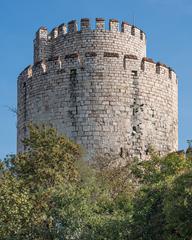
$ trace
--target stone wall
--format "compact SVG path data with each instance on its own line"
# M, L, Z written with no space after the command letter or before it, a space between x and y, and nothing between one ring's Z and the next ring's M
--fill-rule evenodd
M91 158L98 153L105 153L118 154L122 157L135 156L145 159L151 144L161 153L177 150L177 133L178 119L177 100L177 80L174 71L163 64L155 62L151 59L146 58L146 37L142 30L123 22L120 30L118 21L114 19L109 21L109 30L105 29L105 19L96 18L96 29L91 29L89 19L82 19L79 32L77 22L74 20L68 23L68 28L65 24L53 29L50 34L45 27L41 27L36 34L34 54L34 65L27 68L21 73L18 79L18 151L24 151L21 141L27 134L26 126L30 122L43 123L50 123L60 131L84 146L87 152L87 157Z

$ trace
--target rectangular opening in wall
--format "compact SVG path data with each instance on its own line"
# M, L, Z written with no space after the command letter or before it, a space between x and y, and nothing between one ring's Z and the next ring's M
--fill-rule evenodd
M132 26L131 31L131 35L133 35L134 37L135 33L135 28L136 27Z
M172 79L172 72L173 71L169 70L169 79Z
M160 74L160 65L158 64L156 64L156 73L159 74Z
M123 157L123 148L121 146L120 151L120 155L119 153L120 157Z
M140 39L143 40L143 33L144 32L140 31Z
M71 81L75 81L77 77L77 70L75 69L71 69L70 72L70 79Z
M132 70L131 74L133 77L137 77L138 76L138 72L134 70Z

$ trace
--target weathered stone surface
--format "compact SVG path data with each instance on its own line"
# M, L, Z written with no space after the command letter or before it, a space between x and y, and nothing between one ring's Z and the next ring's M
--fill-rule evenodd
M120 156L137 156L145 159L148 153L148 149L151 144L162 153L178 150L178 89L176 75L172 69L161 63L155 63L152 59L146 58L146 40L144 32L124 22L120 33L118 20L110 20L110 30L105 30L105 20L100 18L96 20L96 30L90 30L89 19L82 19L79 32L76 21L69 22L68 29L64 23L49 33L43 26L37 33L34 42L34 65L26 68L20 75L18 79L18 151L24 151L22 140L27 134L26 127L29 122L44 123L50 123L60 131L84 146L90 159L98 153L114 153Z

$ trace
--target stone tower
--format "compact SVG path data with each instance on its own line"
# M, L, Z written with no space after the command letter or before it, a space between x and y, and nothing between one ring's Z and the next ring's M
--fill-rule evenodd
M105 29L105 20L97 17L95 30L91 28L89 19L81 19L79 30L76 20L70 21L67 25L63 24L55 28L49 33L45 27L41 27L37 32L34 42L34 64L29 66L22 71L18 78L18 151L23 151L22 139L27 135L27 126L29 122L40 123L51 123L61 133L65 134L84 146L87 151L88 158L105 153L118 154L122 157L135 156L145 159L150 145L154 146L161 154L177 150L178 144L178 89L176 75L172 69L159 62L155 63L152 59L146 57L146 36L144 32L126 22L122 22L120 27L118 20L112 18L109 22L109 28Z

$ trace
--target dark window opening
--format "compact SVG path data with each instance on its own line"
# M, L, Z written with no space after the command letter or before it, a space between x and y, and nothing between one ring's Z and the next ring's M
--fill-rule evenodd
M136 27L132 26L131 31L131 35L135 35L135 28Z
M172 79L172 73L169 69L169 78Z
M75 79L76 81L77 74L77 70L75 69L71 69L70 72L70 80L74 81Z
M141 63L141 70L145 71L143 70L145 70L145 65L143 60Z
M159 74L160 74L160 66L156 66L156 73Z
M131 75L134 77L138 76L138 72L133 70Z
M144 32L140 31L140 39L143 40L143 33Z
M123 157L123 148L121 146L120 151L120 157Z

